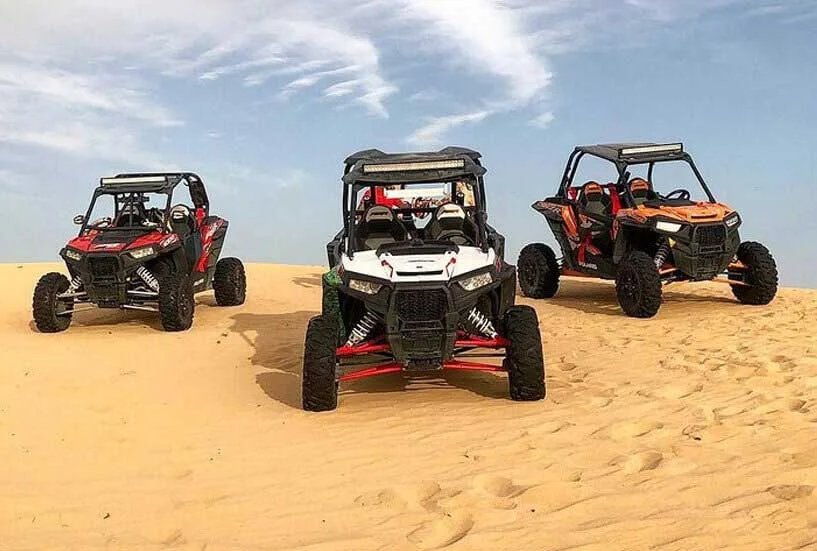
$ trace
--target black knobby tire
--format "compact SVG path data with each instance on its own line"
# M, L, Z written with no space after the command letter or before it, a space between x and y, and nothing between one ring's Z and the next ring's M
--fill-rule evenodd
M217 262L214 276L213 285L216 302L219 306L236 306L244 303L246 296L246 275L242 262L236 258L229 257L221 259Z
M732 291L735 297L743 304L756 305L765 305L770 303L776 295L778 284L778 273L776 264L769 250L761 244L756 242L744 242L738 247L737 259L747 267L743 280L750 286L732 286ZM730 273L730 279L734 278L738 273Z
M559 287L560 268L555 253L549 246L541 243L533 243L524 247L520 253L517 264L517 270L521 291L524 296L537 299L554 297Z
M616 277L616 290L618 301L624 312L629 316L639 318L649 318L654 316L659 310L662 300L662 285L659 273L654 261L649 255L640 251L633 251L619 264Z
M189 329L192 325L195 309L195 301L191 279L186 275L176 273L170 275L160 280L159 297L159 311L164 331L183 331Z
M72 318L72 313L60 313L73 311L74 299L58 299L57 295L68 290L70 283L66 276L60 273L52 272L41 277L34 290L32 306L33 318L37 329L43 333L54 333L66 330L70 325Z
M546 389L544 360L538 318L535 310L528 306L512 306L507 311L504 318L504 330L505 336L510 342L503 365L508 374L510 396L514 401L534 401L544 399L546 395Z
M316 412L333 410L337 408L338 398L338 384L336 376L337 363L336 356L336 348L338 340L338 326L337 317L330 315L323 315L310 318L305 338L302 380L302 404L304 410Z

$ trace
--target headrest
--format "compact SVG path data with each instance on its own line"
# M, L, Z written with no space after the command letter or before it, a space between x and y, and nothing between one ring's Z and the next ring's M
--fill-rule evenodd
M651 189L649 182L641 178L632 178L629 183L629 188L631 193L637 191L647 191Z
M590 198L591 195L593 199L598 199L599 197L604 195L603 189L597 182L593 181L589 181L582 186L582 193L585 198Z
M390 222L394 220L393 213L389 207L382 205L376 205L369 208L366 212L364 218L366 222L370 222L385 221Z
M170 215L171 219L176 220L182 219L190 216L190 210L187 206L183 205L177 205L172 207L170 211Z
M445 219L452 219L454 218L464 220L465 218L465 213L463 209L458 205L453 203L449 203L442 205L438 208L435 216L438 220Z

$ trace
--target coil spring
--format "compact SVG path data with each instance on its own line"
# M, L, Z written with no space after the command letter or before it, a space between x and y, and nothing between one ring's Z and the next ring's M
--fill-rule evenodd
M467 323L474 329L485 336L492 338L496 337L497 333L492 323L481 311L475 307L467 314Z
M66 293L73 293L77 291L82 284L81 276L75 275L71 281Z
M656 266L656 268L660 270L669 255L670 251L670 247L666 241L664 241L659 248L654 258L654 262Z
M346 344L348 346L354 346L364 341L373 330L378 323L378 319L372 312L367 310L351 331Z
M158 280L148 269L143 266L141 266L136 270L136 274L144 281L147 286L155 292L159 292L159 284Z

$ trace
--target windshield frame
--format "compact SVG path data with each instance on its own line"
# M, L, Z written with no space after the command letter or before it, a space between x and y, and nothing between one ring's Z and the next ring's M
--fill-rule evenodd
M576 149L571 154L566 165L558 193L558 197L567 198L567 191L572 185L582 158L587 155L609 161L615 166L618 173L618 178L615 189L622 190L627 203L627 208L632 208L636 205L627 184L631 174L628 167L648 164L647 180L651 183L653 170L657 163L685 162L689 165L699 184L705 193L710 203L718 203L690 155L685 152L675 158L611 161L593 153Z
M80 227L78 237L85 235L90 231L133 231L137 230L150 231L160 230L164 233L168 232L169 214L173 197L173 190L161 191L141 191L137 190L131 191L114 190L102 188L97 188L94 193L85 214L83 223ZM111 220L113 221L122 206L129 203L133 203L136 196L162 196L163 194L167 196L162 212L162 222L158 227L140 226L114 227L100 227L92 226L90 218L98 199L103 196L112 196L114 200L114 211ZM129 200L120 203L120 197L124 195L129 196Z
M471 185L474 197L474 205L467 207L463 206L464 211L473 213L473 221L477 227L477 241L475 245L485 252L489 249L487 234L487 219L483 177L472 174L461 175L432 181L421 179L414 181L400 181L399 184L405 188L415 185L435 183L449 186L449 198L454 192L453 186L458 182L464 181ZM357 209L357 203L359 194L368 188L373 196L376 188L388 187L397 184L380 181L365 181L359 180L349 185L344 185L343 199L344 231L341 241L343 250L351 260L356 251L355 245L355 232L357 224L356 217L364 212ZM439 205L435 207L401 208L390 208L394 214L415 214L424 212L432 214L438 209ZM406 241L406 246L410 245L412 241ZM452 198L447 202L453 202Z

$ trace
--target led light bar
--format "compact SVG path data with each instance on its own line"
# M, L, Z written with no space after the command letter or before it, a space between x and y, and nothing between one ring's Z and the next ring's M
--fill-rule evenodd
M679 152L683 151L683 143L677 143L675 144L668 144L644 146L629 147L621 149L620 154L623 156L627 156L652 153L660 153Z
M455 159L451 160L431 161L380 164L367 164L363 166L363 173L380 173L409 171L434 170L464 168L464 160L460 159Z
M121 184L137 184L160 183L166 183L166 176L141 176L135 177L113 177L101 178L100 182L102 185Z

